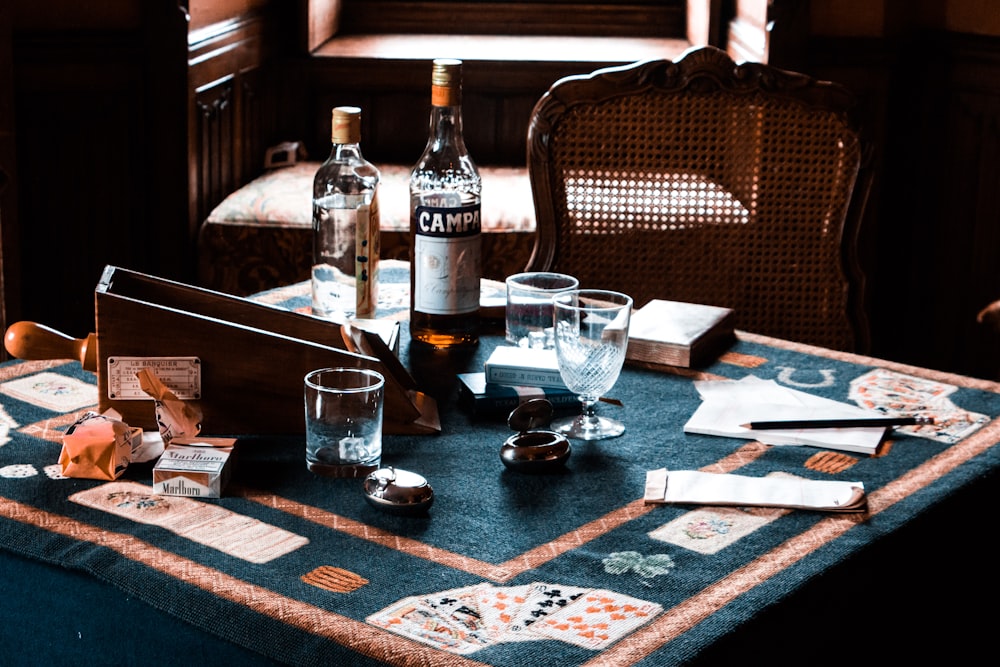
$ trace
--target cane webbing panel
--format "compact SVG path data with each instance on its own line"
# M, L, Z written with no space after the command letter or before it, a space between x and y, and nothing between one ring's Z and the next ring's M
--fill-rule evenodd
M616 289L630 294L640 306L653 297L700 302L736 308L739 328L840 349L857 349L867 338L858 302L862 276L856 264L855 229L848 212L863 154L861 140L842 109L823 109L796 96L828 85L794 76L770 78L772 70L761 65L735 66L721 50L694 51L680 62L653 61L558 81L534 109L529 140L529 165L536 202L539 236L531 266L574 274L583 286Z

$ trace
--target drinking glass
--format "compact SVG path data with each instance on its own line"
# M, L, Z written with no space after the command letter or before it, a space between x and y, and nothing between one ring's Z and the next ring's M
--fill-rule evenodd
M304 381L305 403L306 451L307 468L315 473L333 477L362 477L379 468L382 451L383 399L384 377L376 371L362 368L324 368L312 371L306 375Z
M570 275L548 272L526 272L510 276L505 279L507 298L505 311L506 339L509 343L521 347L550 349L554 348L552 300L555 295L578 288L578 280Z
M579 395L583 407L580 415L555 421L552 425L552 429L569 437L585 440L596 440L620 436L624 431L624 425L620 421L596 415L596 404L600 397L614 386L623 366L628 340L629 323L633 300L625 294L606 290L585 289L572 291L554 297L555 348L560 374L568 388Z

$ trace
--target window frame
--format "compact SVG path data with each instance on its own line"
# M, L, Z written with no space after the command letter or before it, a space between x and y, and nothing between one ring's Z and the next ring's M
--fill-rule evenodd
M575 37L687 40L694 43L706 43L717 28L708 25L710 18L717 18L722 0L606 0L602 2L587 2L583 0L485 0L308 0L303 4L306 14L304 24L308 26L305 47L310 53L335 36L410 34Z
M577 0L493 1L455 0L340 0L340 32L345 34L400 33L575 36L681 37L685 34L685 0L605 0L599 3Z

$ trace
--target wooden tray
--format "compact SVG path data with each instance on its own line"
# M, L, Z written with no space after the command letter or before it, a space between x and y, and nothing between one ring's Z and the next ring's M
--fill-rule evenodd
M303 378L308 371L318 368L340 366L371 368L385 375L384 433L439 433L441 425L435 400L417 389L412 378L387 346L375 344L356 329L252 301L108 265L95 290L96 333L85 339L72 339L37 324L21 322L9 326L4 342L10 355L24 359L74 358L98 374L99 410L116 409L126 423L148 430L157 430L152 400L145 398L120 398L110 389L121 386L121 361L179 359L195 364L200 372L200 394L194 397L203 413L202 435L279 434L304 434Z

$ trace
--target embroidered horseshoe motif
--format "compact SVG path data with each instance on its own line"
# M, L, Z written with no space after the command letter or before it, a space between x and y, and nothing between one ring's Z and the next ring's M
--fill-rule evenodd
M796 369L791 367L779 367L779 372L777 378L778 381L790 386L804 388L809 387L813 388L824 387L828 387L834 385L834 371L830 369L819 369L818 372L822 377L822 381L811 383L799 382L792 379L793 374L796 373Z

